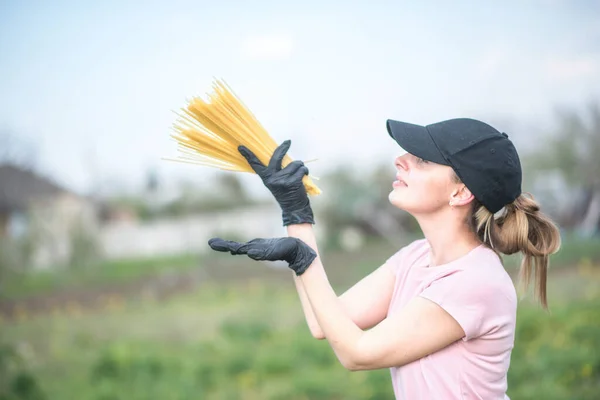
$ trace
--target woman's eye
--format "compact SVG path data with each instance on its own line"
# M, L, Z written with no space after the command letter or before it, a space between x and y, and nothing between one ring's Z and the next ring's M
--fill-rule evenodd
M419 157L418 159L417 157L417 161L419 164L423 163L427 163L428 161L423 159Z

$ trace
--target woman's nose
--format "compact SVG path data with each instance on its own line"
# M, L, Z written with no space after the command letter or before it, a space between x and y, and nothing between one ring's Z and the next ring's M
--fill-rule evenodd
M408 169L408 164L406 159L406 155L403 155L396 158L395 165L399 168L406 170Z

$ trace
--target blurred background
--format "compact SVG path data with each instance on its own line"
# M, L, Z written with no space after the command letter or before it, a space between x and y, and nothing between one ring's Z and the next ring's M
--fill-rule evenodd
M339 294L421 234L414 220L386 200L395 174L393 159L402 152L385 131L386 118L424 124L455 117L477 117L508 133L520 152L526 187L561 227L564 247L551 260L549 279L550 312L543 311L528 292L522 292L516 341L509 377L509 396L513 399L600 399L600 44L600 4L596 1L535 0L494 2L310 1L295 4L267 1L101 2L2 0L0 8L0 399L393 399L389 371L347 372L337 361L326 341L314 341L305 325L289 271L280 265L209 253L206 241L215 235L240 240L285 235L278 208L257 177L161 160L175 155L176 145L169 137L175 113L189 97L209 92L213 77L225 79L278 142L292 139L291 156L296 159L319 159L307 165L324 194L312 199L320 248L332 283ZM520 259L508 256L506 266L515 279Z

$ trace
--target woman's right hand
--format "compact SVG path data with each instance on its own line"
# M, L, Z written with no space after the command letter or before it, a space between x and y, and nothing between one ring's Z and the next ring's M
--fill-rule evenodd
M252 168L262 180L264 185L269 189L282 209L282 217L284 226L307 223L314 224L314 217L303 181L304 176L308 174L308 169L303 162L298 160L292 162L284 168L282 168L282 161L291 145L291 141L287 140L275 149L267 167L245 146L239 146L238 150L246 159Z

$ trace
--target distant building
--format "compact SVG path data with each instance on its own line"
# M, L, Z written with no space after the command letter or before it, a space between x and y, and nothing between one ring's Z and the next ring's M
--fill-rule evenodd
M80 228L91 230L97 229L98 223L98 215L97 208L91 200L67 189L31 170L3 163L0 167L0 237L13 239L26 236L35 242L35 250L32 256L32 264L42 266L62 261L71 253L69 236L74 234L74 228Z
M80 263L82 255L74 256L77 250L86 251L91 247L103 259L115 259L160 256L187 253L199 253L211 251L207 243L211 237L218 236L244 240L256 237L272 237L284 235L286 229L282 226L279 208L274 202L201 213L176 216L168 216L146 221L140 219L134 208L109 202L97 201L90 197L80 195L33 171L10 165L0 165L0 244L9 244L4 249L18 251L16 243L28 241L26 267L46 268ZM25 257L11 257L11 261Z

